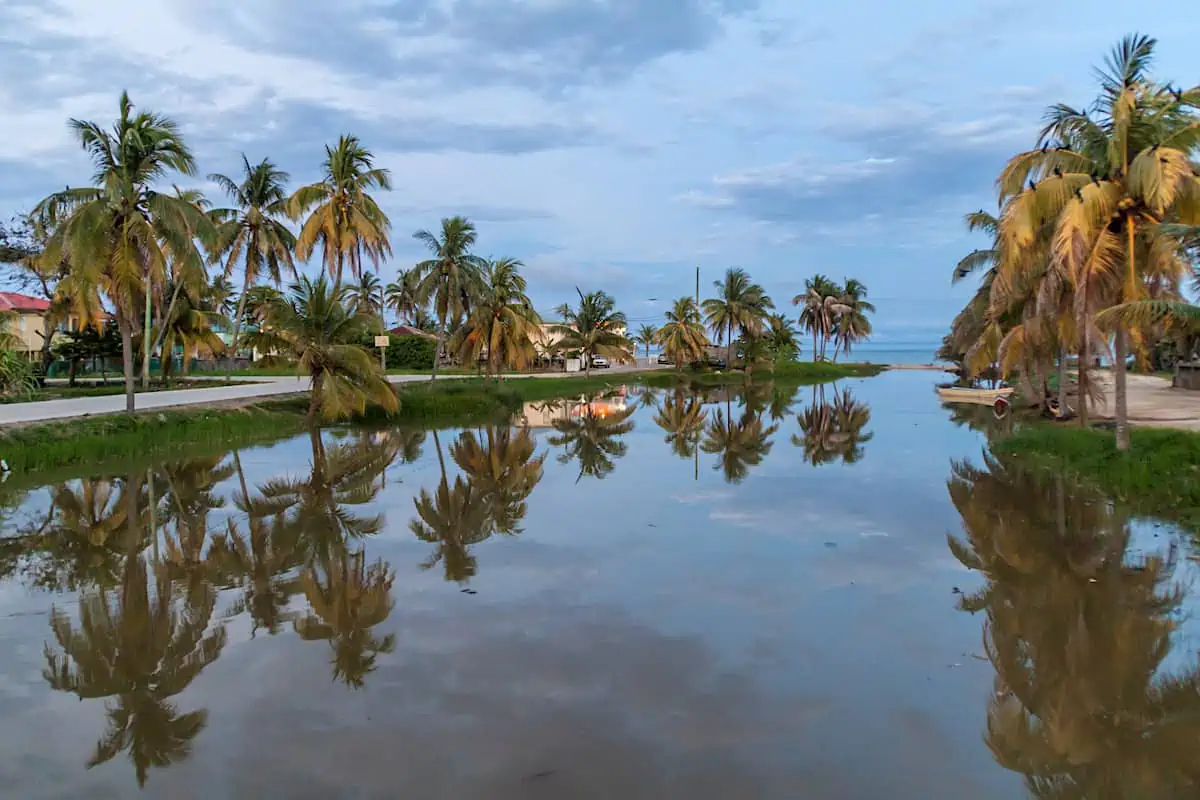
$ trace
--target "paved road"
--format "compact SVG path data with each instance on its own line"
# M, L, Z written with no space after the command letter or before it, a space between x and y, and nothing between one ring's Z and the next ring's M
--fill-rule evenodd
M231 386L138 393L136 397L136 409L140 411L270 397L308 391L309 380L296 377L269 377L255 378L237 377ZM125 395L103 396L50 400L26 403L0 404L0 425L16 424L123 412L125 407ZM427 381L428 375L393 375L388 378L394 384ZM621 374L648 367L617 366L603 371L594 371L592 375ZM525 378L562 377L563 373L540 373L533 375L507 376ZM438 379L455 379L467 376L449 375Z

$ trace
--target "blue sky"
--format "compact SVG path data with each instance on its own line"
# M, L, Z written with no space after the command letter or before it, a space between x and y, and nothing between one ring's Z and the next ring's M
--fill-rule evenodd
M658 318L669 298L693 291L695 266L702 269L702 293L728 265L742 265L785 305L814 271L864 280L880 310L875 324L880 341L938 338L970 289L949 287L950 266L977 244L961 227L963 212L995 205L990 183L1007 156L1033 142L1042 109L1051 102L1083 103L1095 94L1090 69L1124 33L1137 30L1159 38L1157 75L1192 86L1200 78L1190 57L1200 12L1180 1L1135 6L1103 1L1055 3L927 0L921 4L858 0L815 6L781 0L345 0L335 6L306 0L103 0L0 0L0 216L19 212L51 190L86 181L91 171L65 127L68 116L110 122L122 87L137 104L177 117L198 153L201 172L236 172L241 154L276 159L298 182L316 179L324 143L352 131L392 170L396 189L382 200L393 221L395 259L382 270L387 281L419 257L408 234L453 213L467 213L480 227L482 255L522 257L539 310L569 299L575 287L608 289L632 319Z

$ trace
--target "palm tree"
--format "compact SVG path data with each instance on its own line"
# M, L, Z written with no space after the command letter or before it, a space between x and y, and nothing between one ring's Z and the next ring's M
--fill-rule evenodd
M417 302L422 305L432 300L438 324L434 364L430 380L436 380L438 367L446 337L448 319L458 320L469 314L472 298L479 293L485 261L470 252L477 240L477 233L474 225L466 217L455 216L442 219L440 237L427 230L418 230L413 236L430 250L432 258L417 264L414 269L419 277L416 294Z
M678 371L685 362L689 363L701 359L708 341L698 308L691 296L677 298L672 309L666 313L666 322L656 333L656 341L663 347L663 351L672 359Z
M792 437L792 444L803 449L806 460L815 467L839 460L847 465L859 461L863 454L863 445L874 436L864 430L870 419L870 410L866 404L856 401L848 390L839 393L835 387L833 403L826 402L822 386L818 402L818 387L813 388L813 402L798 415L797 420L801 433Z
M1101 94L1090 108L1078 109L1062 104L1050 108L1037 148L1014 156L998 179L1002 207L1000 279L1012 284L1037 261L1028 255L1039 245L1048 223L1053 235L1047 236L1053 279L1076 287L1075 309L1081 359L1087 356L1095 336L1094 316L1105 306L1142 300L1178 297L1178 283L1187 268L1177 247L1159 242L1159 222L1200 222L1194 199L1200 188L1189 159L1200 138L1200 122L1193 110L1200 102L1200 86L1185 93L1154 81L1148 76L1156 40L1143 35L1128 35L1114 49L1098 72ZM1129 449L1125 360L1130 344L1140 350L1140 332L1118 321L1114 333L1113 361L1117 449Z
M436 429L433 433L441 474L437 489L432 493L423 488L414 499L416 517L410 521L410 530L419 540L435 545L435 550L422 565L422 569L431 569L439 563L443 565L445 580L464 583L476 574L476 561L469 548L489 538L494 530L494 521L489 506L482 501L482 493L475 483L461 475L456 476L452 485L448 480L443 453Z
M88 592L80 599L79 628L74 628L68 614L55 608L50 624L61 653L47 646L43 676L52 689L76 694L80 699L114 698L107 707L108 727L87 764L89 768L106 762L128 749L139 787L144 786L150 767L164 767L188 757L194 739L205 726L208 712L201 710L181 714L169 700L185 691L202 670L218 658L227 640L223 625L208 630L216 599L216 591L206 583L188 597L182 609L178 608L164 569L154 569L155 587L151 593L145 561L141 557L130 555L116 604L103 592Z
M240 183L222 174L212 173L207 177L222 189L235 203L236 208L214 211L213 215L219 222L215 252L225 257L224 278L228 280L236 266L240 266L243 273L242 287L236 310L233 314L230 354L237 357L239 337L251 288L265 275L278 289L286 271L294 280L296 273L293 252L296 247L296 238L285 222L288 204L286 189L290 176L266 158L252 166L243 153L243 170Z
M287 205L289 216L296 220L308 213L296 241L296 257L306 262L320 244L325 269L333 279L334 293L340 292L344 268L348 263L353 277L361 277L364 255L378 268L381 259L391 254L389 235L390 221L370 193L371 189L391 190L391 176L387 169L375 166L374 156L354 135L342 135L335 147L325 146L326 157L322 165L324 175L322 181L299 188L289 199Z
M651 345L655 343L657 331L656 327L647 323L643 323L639 328L637 334L633 337L635 342L642 344L644 347L647 360L649 360Z
M603 291L590 292L586 295L576 288L580 301L577 310L564 303L556 309L564 322L549 326L549 332L560 337L557 344L560 349L579 352L584 361L585 373L590 377L592 356L601 355L618 362L627 362L632 360L633 343L625 336L626 319L624 314L615 310L615 300Z
M577 406L577 413L566 419L558 419L552 423L557 435L546 438L549 445L564 448L557 460L564 465L574 460L579 461L579 472L576 483L586 475L601 480L615 469L614 459L622 457L627 453L627 445L619 439L633 430L634 424L630 419L635 407L626 408L613 413L601 413L594 409L592 402Z
M728 268L723 280L713 281L718 293L716 297L705 300L702 304L706 323L719 335L724 334L726 349L726 365L733 366L733 339L736 331L759 336L763 330L765 318L775 305L760 286L752 282L747 272L740 268Z
M813 334L813 361L825 360L825 352L827 344L834 334L837 317L848 309L842 301L844 290L825 276L818 274L805 282L805 292L792 298L793 305L802 306L799 322L802 329Z
M522 264L518 259L504 258L487 264L476 303L456 337L460 356L464 363L476 363L486 356L487 373L499 376L502 368L525 369L535 358L534 337L539 334L541 321L526 293L526 281L519 271Z
M768 316L767 321L767 330L765 334L769 348L775 357L791 361L798 356L800 348L796 338L797 333L791 322L784 314L775 313Z
M292 287L286 299L273 301L265 310L264 328L256 337L261 345L297 359L297 373L311 377L311 391L308 418L312 423L319 414L326 419L336 419L364 411L368 402L374 402L390 412L398 407L396 396L380 367L359 343L375 329L376 319L349 311L344 301L346 290L335 290L322 276L315 281L302 275Z
M145 110L136 114L127 93L121 93L118 119L110 132L96 123L74 119L68 124L93 161L95 187L69 189L47 196L33 212L53 228L43 256L53 264L66 259L71 263L75 310L81 315L99 312L98 293L108 296L121 334L126 393L126 411L132 413L135 405L133 336L136 326L136 301L144 298L143 355L146 364L150 360L152 302L164 282L168 260L187 261L196 250L196 240L213 241L216 232L209 219L190 199L152 189L152 183L172 171L191 176L195 171L194 158L173 120Z
M868 338L873 330L867 315L875 312L875 306L867 300L867 287L855 278L847 278L842 291L841 303L846 309L837 315L835 327L835 345L833 360L837 360L839 348L848 355L851 351L853 345Z
M181 345L183 373L187 374L191 354L201 350L215 355L226 351L225 343L215 331L230 323L216 308L217 303L208 291L197 297L191 291L182 291L160 321L154 334L161 344L161 373L164 387L168 381L176 345ZM172 284L168 281L167 288L172 289Z
M419 328L416 322L416 316L419 311L425 310L425 304L419 299L418 289L420 276L416 269L400 270L397 280L388 284L385 290L385 306L395 311L402 323L407 323Z

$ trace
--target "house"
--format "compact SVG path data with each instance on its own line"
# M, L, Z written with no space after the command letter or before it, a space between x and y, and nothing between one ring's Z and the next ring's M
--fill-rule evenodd
M50 310L50 302L44 299L13 292L0 292L0 314L11 313L15 318L9 326L9 332L16 336L19 343L16 349L31 360L39 360L44 341L45 319ZM82 328L79 318L72 314L63 320L59 320L51 335L59 332L76 331Z
M404 324L400 324L388 330L391 335L399 337L410 336L418 336L433 340L436 336L420 329Z

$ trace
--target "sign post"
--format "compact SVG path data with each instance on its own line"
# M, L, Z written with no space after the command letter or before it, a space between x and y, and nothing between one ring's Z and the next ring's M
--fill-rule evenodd
M380 349L380 363L381 367L386 373L386 359L385 357L386 349L389 345L389 336L385 335L376 335L374 339L375 346Z

